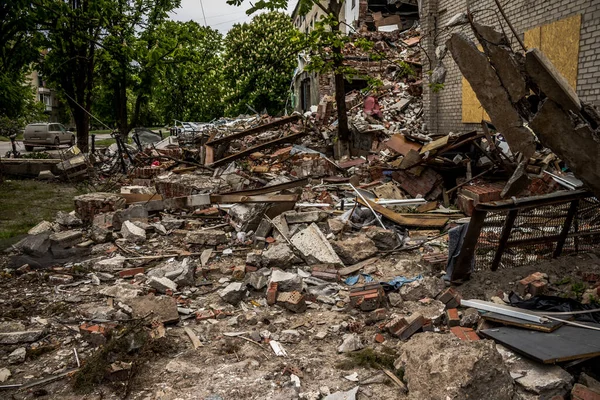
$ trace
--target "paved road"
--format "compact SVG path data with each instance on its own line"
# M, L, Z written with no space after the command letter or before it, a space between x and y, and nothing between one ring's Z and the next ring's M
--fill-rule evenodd
M5 157L7 152L12 150L11 142L0 142L0 157ZM17 150L22 154L28 153L23 146L22 141L18 140L17 143ZM46 150L42 147L36 147L33 151L45 151L51 154L58 154L60 150ZM102 140L111 138L110 134L100 134L96 136L96 140ZM61 150L68 148L66 144L65 146L61 146Z

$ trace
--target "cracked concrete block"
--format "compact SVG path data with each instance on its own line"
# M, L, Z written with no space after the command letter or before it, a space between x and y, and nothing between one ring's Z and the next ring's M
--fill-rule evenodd
M145 230L137 226L133 223L129 221L125 221L122 225L121 229L121 233L124 238L129 241L135 243L141 243L145 242L146 238L146 234Z
M503 85L496 71L489 62L487 55L478 50L474 43L463 33L454 33L446 43L455 61L463 75L469 82L481 104L489 115L493 123L504 136L513 152L521 152L526 159L532 156L535 151L535 144L534 137L523 125L523 121L512 103L507 90Z
M313 223L303 230L295 234L291 239L292 244L302 253L304 257L311 265L318 264L343 264L341 260L316 224Z

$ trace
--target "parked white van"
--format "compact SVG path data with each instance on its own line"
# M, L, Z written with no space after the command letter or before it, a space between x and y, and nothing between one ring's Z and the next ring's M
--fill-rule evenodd
M25 126L23 143L26 151L32 151L36 147L56 148L62 144L68 144L71 146L75 145L76 140L74 133L67 130L62 124L56 123L35 123Z

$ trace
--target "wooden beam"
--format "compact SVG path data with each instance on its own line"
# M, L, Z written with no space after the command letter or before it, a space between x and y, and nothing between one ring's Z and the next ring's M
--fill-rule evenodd
M408 227L431 228L436 229L440 229L445 226L449 219L448 217L434 216L427 214L404 214L404 215L397 213L367 199L365 203L361 198L357 198L357 202L365 206L370 205L373 210L381 215L385 218L400 225Z
M304 178L280 184L269 186L261 187L263 188L245 190L220 193L220 195L244 195L248 196L257 195L261 195L280 191L294 188L302 186L306 186L309 182L309 177Z
M133 193L130 193L126 194L119 194L119 196L124 197L126 200L126 204L130 204L142 202L154 201L163 200L163 197L159 194L145 194Z
M298 201L299 197L298 195L265 195L251 196L235 194L224 194L222 195L210 195L210 200L211 204L243 203L271 203L294 202Z

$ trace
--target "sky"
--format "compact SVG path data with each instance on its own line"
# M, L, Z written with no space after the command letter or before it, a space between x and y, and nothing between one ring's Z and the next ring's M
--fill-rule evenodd
M231 6L226 3L226 0L181 0L181 7L171 13L171 19L184 22L192 20L204 25L204 19L201 4L203 4L207 24L225 35L235 23L240 23L251 21L252 16L247 16L245 12L250 6L250 0L245 0L243 4L239 7ZM296 4L297 0L288 0L288 13L291 13Z

